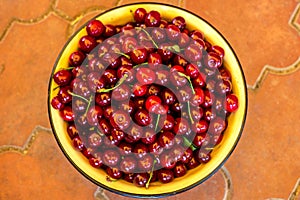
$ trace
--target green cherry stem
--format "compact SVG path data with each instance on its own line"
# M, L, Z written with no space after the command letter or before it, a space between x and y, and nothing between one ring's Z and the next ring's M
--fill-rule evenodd
M192 93L195 94L195 92L194 88L192 84L192 82L189 76L188 76L181 72L178 72L179 75L186 78L187 79L192 90Z
M148 65L148 62L144 62L144 63L139 64L132 67L132 69L135 69L139 67L139 66Z
M191 120L192 124L194 124L194 121L191 114L190 106L190 102L188 100L187 102L188 112L190 120Z
M86 115L90 107L92 99L92 96L91 96L88 102L88 104L85 112L84 115Z
M72 92L68 90L68 93L73 96L80 98L85 101L89 103L89 102L90 101L85 98Z
M158 115L155 126L155 132L157 129L160 118L160 114L158 114Z
M190 141L185 137L183 137L183 139L184 145L190 147L192 150L193 151L197 149L193 144L191 141Z
M130 59L130 56L124 53L120 52L115 52L115 53L123 56L127 58L128 59Z
M139 27L136 29L141 30L146 33L146 34L154 45L158 50L159 47L153 39L152 36L144 29Z
M173 50L178 53L182 50L183 50L185 49L181 49L179 46L179 45L176 44L167 48L169 50Z
M121 77L117 84L113 87L111 88L109 88L105 89L107 88L102 88L96 92L102 93L103 92L108 92L115 89L121 85L126 79L128 76L128 75L129 74L125 73L122 78Z
M153 165L150 173L149 178L145 186L147 190L149 188L150 182L153 176L154 167L157 162L157 160L154 160L153 163Z

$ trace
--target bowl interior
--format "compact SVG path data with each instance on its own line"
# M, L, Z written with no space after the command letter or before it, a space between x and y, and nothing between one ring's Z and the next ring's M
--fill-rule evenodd
M147 11L154 10L159 11L164 18L171 19L177 16L181 16L185 18L187 23L187 28L190 30L197 29L203 32L206 39L213 44L223 47L225 51L224 65L230 71L232 76L233 90L239 100L239 109L230 115L228 121L228 126L223 139L219 147L212 152L212 157L211 161L194 169L188 171L184 177L175 179L170 184L162 184L158 182L152 184L149 189L136 187L132 184L122 180L114 182L108 182L106 179L106 173L89 165L87 159L79 152L74 149L70 139L66 132L66 124L61 118L58 111L49 106L49 114L52 127L56 138L62 150L72 164L85 176L93 182L106 189L122 194L141 197L152 197L157 195L161 196L184 191L200 183L205 180L217 170L229 156L235 147L238 141L242 131L246 114L247 102L247 98L244 75L238 60L231 47L218 31L205 21L197 16L189 12L172 6L159 4L148 3L136 4L127 5L110 10L96 17L105 24L109 24L120 25L133 20L133 16L132 11L140 7L144 7ZM86 34L85 28L83 27L77 32L76 32L63 49L54 67L52 75L60 68L68 67L68 58L71 53L77 49L79 38ZM53 97L57 94L58 90L53 90L56 86L53 80L50 80L49 89L49 95L48 104Z

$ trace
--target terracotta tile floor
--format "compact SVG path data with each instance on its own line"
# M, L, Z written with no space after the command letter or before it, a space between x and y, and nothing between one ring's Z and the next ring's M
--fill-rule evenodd
M244 70L248 84L249 104L247 121L241 140L233 154L220 171L205 183L183 194L166 199L181 199L268 199L272 198L287 199L299 199L300 157L300 103L300 70L300 1L292 0L223 0L162 0L165 2L186 8L201 16L214 25L228 40L236 51ZM127 199L102 190L85 179L71 166L58 147L50 129L47 112L47 89L48 79L57 55L68 38L79 26L90 18L106 9L133 1L75 0L19 0L14 1L2 0L0 4L0 95L1 99L0 110L0 199L117 199ZM231 184L229 188L225 185L224 178L226 174Z

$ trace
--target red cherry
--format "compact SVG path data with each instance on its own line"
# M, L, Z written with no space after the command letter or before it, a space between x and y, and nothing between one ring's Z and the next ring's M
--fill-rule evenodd
M75 116L74 114L71 106L65 106L64 109L63 107L61 111L60 109L60 115L63 119L64 120L70 122L70 121L74 121Z
M144 68L139 68L139 69L136 74L136 77L139 83L144 84L150 84L154 82L156 77L154 71L148 68L142 67Z
M105 28L105 27L101 21L97 20L92 20L87 24L86 29L86 30L88 34L89 35L93 37L98 37L104 32Z
M53 81L54 79L55 83L59 85L59 86L63 86L69 84L72 78L72 73L68 70L61 70L57 72L53 75Z
M173 181L174 177L174 175L173 171L166 169L162 169L158 171L157 175L160 182L164 183L168 183L172 181Z
M55 109L60 110L64 108L65 104L63 104L58 96L56 96L52 98L51 103L52 107Z
M69 57L69 62L71 66L80 66L86 57L86 55L80 51L76 51L72 53L71 54Z
M134 20L138 23L144 23L146 17L147 11L143 8L138 8L134 13Z
M158 27L160 25L161 17L159 12L155 11L150 11L146 16L145 21L145 25L148 27Z
M96 40L92 37L88 35L84 36L79 40L79 48L83 51L87 53L91 52L96 46L97 44Z
M235 112L237 110L239 105L238 104L238 99L236 95L234 94L230 94L226 96L226 111L231 112Z

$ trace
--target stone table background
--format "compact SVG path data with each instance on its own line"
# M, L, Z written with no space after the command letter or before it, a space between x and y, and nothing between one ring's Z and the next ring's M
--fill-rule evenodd
M300 108L299 104L300 98L300 29L300 2L296 0L200 0L160 0L163 2L183 7L203 17L217 28L228 40L236 51L244 70L248 85L249 105L246 125L241 139L236 149L223 168L205 183L183 194L167 198L168 200L187 199L191 200L214 199L286 199L293 200L300 199ZM47 112L47 89L49 76L56 58L67 39L78 27L92 17L112 7L136 1L130 0L24 0L0 0L0 128L0 200L12 199L16 200L31 199L119 199L129 200L130 198L122 197L102 190L79 174L71 165L59 149L50 128Z

